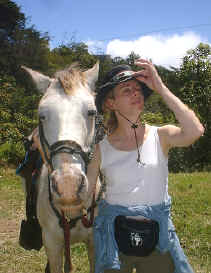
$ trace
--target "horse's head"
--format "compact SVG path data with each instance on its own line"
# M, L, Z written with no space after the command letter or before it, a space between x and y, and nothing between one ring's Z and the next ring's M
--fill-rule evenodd
M55 78L50 78L28 68L24 67L30 74L36 84L38 90L44 94L40 102L38 111L39 115L39 134L41 146L41 154L44 154L43 159L49 167L50 190L54 204L58 210L63 212L71 217L75 217L80 214L82 209L87 203L90 198L90 189L93 185L89 185L86 176L86 171L87 157L94 140L95 120L96 110L94 100L94 89L95 83L98 77L99 65L98 62L94 67L86 71L82 71L75 67L70 67L63 71L56 73Z

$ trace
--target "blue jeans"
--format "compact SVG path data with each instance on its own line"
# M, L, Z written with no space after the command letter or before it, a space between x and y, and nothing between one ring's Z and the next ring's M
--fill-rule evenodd
M136 273L174 273L175 268L174 267L174 263L169 252L162 254L157 251L153 251L149 256L145 257L135 257L125 256L124 254L120 254L121 268L120 270L110 269L104 271L104 273L132 273L134 268L136 269Z

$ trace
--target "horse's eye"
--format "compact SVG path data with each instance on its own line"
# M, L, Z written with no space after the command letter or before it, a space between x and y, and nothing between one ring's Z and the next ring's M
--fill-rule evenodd
M39 121L44 122L46 118L44 115L40 115L39 117Z
M96 110L88 110L88 116L96 116L97 114Z

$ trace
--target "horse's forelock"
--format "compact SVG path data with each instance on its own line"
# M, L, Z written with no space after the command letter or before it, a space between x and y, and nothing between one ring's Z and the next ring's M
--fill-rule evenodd
M77 89L80 83L84 85L85 83L85 77L78 65L79 64L75 63L63 70L59 71L55 73L55 78L57 78L62 86L66 94L72 94L73 90Z

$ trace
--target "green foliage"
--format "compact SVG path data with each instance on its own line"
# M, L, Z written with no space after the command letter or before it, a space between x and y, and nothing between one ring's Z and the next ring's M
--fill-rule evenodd
M179 96L183 102L187 104L198 116L205 128L205 132L203 137L195 144L189 148L184 152L184 157L185 161L189 161L192 168L203 168L211 162L211 96L211 64L210 60L211 54L211 49L209 45L204 44L200 44L197 48L193 50L189 50L187 54L184 58L180 69L177 71L176 76L180 83Z
M2 161L6 161L15 163L23 157L23 150L22 141L25 136L29 134L32 128L36 126L36 118L35 120L36 113L35 106L37 105L38 97L34 96L27 96L25 93L25 89L17 86L14 78L9 76L5 76L0 78L0 128L1 126L0 135L0 157Z
M10 0L1 0L0 5L0 24L1 34L0 38L5 40L9 40L11 38L17 27L20 29L21 29L24 27L25 23L25 16L24 14L20 12L20 8L14 2Z
M48 74L53 75L57 70L62 69L68 66L73 63L78 63L80 64L82 68L86 69L91 67L96 63L97 59L96 57L90 54L89 54L87 45L81 42L81 43L72 42L66 45L62 45L57 48L53 49L49 54L49 67Z
M114 65L123 64L130 64L134 70L139 69L133 64L141 57L133 52L125 59L118 57L112 58L108 55L93 55L88 52L88 46L81 42L75 42L74 38L67 44L62 44L57 48L50 50L48 45L49 39L48 33L41 33L33 27L26 27L26 19L24 14L20 12L20 8L11 0L2 0L0 4L0 116L0 123L1 127L0 136L0 145L7 143L14 145L21 143L22 139L30 133L37 123L37 119L36 115L39 98L29 76L24 72L20 70L20 65L25 65L31 68L42 72L51 76L58 70L63 69L73 63L78 61L82 68L86 69L92 66L99 58L100 62L100 70L98 86L102 84L102 80L106 72L111 69ZM189 50L184 58L181 67L178 69L172 67L170 70L160 66L156 67L160 76L170 90L192 109L193 109L202 122L205 128L205 133L203 137L193 145L187 148L173 149L170 153L169 166L170 170L175 172L184 171L202 170L209 166L211 161L211 70L211 64L210 60L211 50L210 46L205 44L201 44L195 49ZM167 108L159 94L153 94L146 103L143 121L152 124L160 125L167 124L177 124L174 114ZM21 155L21 149L17 148L17 154ZM9 152L7 156L12 155Z
M49 50L48 45L49 38L47 33L42 34L34 29L34 27L26 28L26 19L24 14L20 12L20 7L17 6L17 4L10 0L2 0L0 4L0 30L1 28L0 37L0 69L1 73L4 72L4 74L15 76L17 80L22 80L22 75L19 74L20 65L27 65L39 70L46 71L48 64L48 54Z
M171 150L169 156L169 168L171 172L192 172L198 170L203 170L209 168L211 160L211 80L211 61L210 63L211 50L210 46L205 44L200 44L195 50L189 50L184 58L180 69L172 68L171 72L162 67L157 67L159 73L165 83L173 93L177 96L194 111L201 121L205 128L205 134L195 143L189 147L183 148L176 148ZM172 112L166 107L161 99L158 95L153 95L150 99L145 108L146 112L146 121L153 124L176 124L177 122Z
M159 112L155 113L149 112L145 112L142 117L144 123L146 123L152 125L163 125L164 123L164 119L163 115Z
M23 158L24 156L25 151L23 147L20 142L15 143L13 142L5 142L4 144L0 145L0 152L1 164L4 163L10 163L17 164L19 161L20 163L20 158Z

